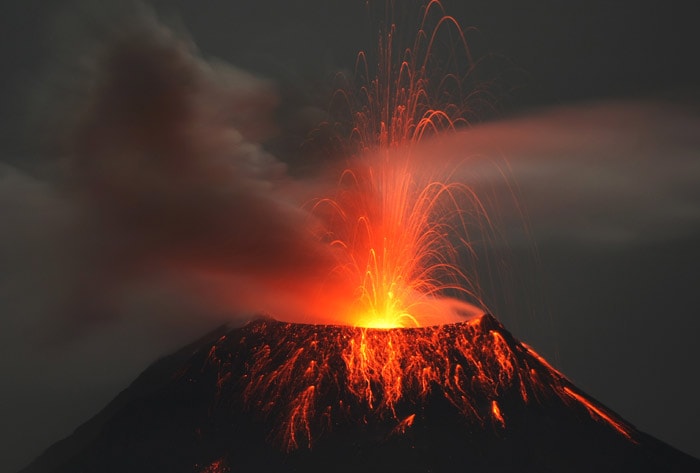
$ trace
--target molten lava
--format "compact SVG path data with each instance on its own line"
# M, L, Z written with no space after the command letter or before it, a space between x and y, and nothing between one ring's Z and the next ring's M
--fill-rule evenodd
M293 324L265 318L231 330L224 326L152 365L104 410L42 456L26 473L172 472L177 473L209 473L279 471L385 472L476 471L656 472L660 471L697 472L700 463L624 423L618 416L575 387L531 349L514 339L493 317L486 315L468 322L428 327L385 330L333 325Z
M225 402L240 395L250 411L278 427L271 435L279 446L288 451L311 448L316 440L340 425L358 422L371 425L393 421L392 435L401 435L410 430L426 405L438 398L447 402L459 417L482 428L508 429L509 415L522 410L522 406L554 401L566 406L577 404L593 419L604 423L628 439L633 440L633 429L604 408L585 396L530 348L518 342L491 316L486 315L468 322L427 327L384 330L344 326L291 324L268 320L262 320L249 325L238 339L223 337L212 346L205 365L218 373L217 402ZM240 353L250 353L245 360L237 359ZM240 380L231 373L243 372Z

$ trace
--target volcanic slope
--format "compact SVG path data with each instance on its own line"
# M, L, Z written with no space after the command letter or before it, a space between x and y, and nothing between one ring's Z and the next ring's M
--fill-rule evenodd
M292 472L531 472L699 472L700 462L639 431L580 390L528 346L516 340L493 316L485 315L470 322L422 328L381 330L325 325L290 324L263 318L231 331L223 327L175 353L154 363L94 418L82 425L69 437L55 444L25 469L23 473L255 472L259 471Z

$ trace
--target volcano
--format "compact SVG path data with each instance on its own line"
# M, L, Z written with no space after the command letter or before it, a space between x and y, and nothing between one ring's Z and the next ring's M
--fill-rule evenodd
M183 349L154 363L102 411L29 465L23 473L191 472L208 473L268 471L283 472L473 472L526 471L611 472L700 471L700 462L641 432L576 387L526 344L519 342L492 316L485 315L467 322L411 329L370 329L345 326L294 324L263 318L234 329L222 327Z

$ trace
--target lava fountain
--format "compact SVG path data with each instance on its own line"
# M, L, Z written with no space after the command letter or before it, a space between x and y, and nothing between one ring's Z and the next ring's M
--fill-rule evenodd
M490 221L476 194L463 184L439 179L440 156L427 157L414 153L415 146L426 137L448 132L467 122L468 108L463 86L469 77L473 63L464 34L455 19L446 15L439 1L430 1L424 9L417 36L411 48L402 49L395 44L397 25L391 24L380 33L377 74L371 74L366 53L358 54L356 85L338 89L331 108L347 110L352 126L344 143L351 156L349 165L341 174L336 195L318 199L313 206L313 212L323 223L318 237L333 248L338 262L328 280L338 287L346 287L346 302L338 315L341 323L355 326L379 328L413 327L460 321L484 313L476 274L464 272L460 259L475 258L473 233L489 236ZM439 75L431 71L436 45L443 36L456 37L468 68L462 72L453 49Z

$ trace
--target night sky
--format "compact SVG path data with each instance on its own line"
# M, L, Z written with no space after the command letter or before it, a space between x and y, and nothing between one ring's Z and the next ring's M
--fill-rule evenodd
M261 196L257 184L308 176L322 159L301 147L318 121L324 118L336 71L352 72L358 50L371 50L378 39L376 12L369 15L364 1L246 2L155 1L138 4L24 0L2 4L0 26L3 72L0 76L0 367L3 377L0 399L0 459L13 472L93 415L151 362L225 321L239 324L254 310L248 301L232 316L223 305L206 305L206 289L180 274L193 268L250 275L253 285L275 273L290 281L304 245L265 254L264 263L249 261L251 239L264 248L275 247L270 235L294 233L295 210L280 209ZM444 1L445 8L467 31L480 87L489 89L489 105L478 109L479 122L455 137L451 153L475 156L459 177L482 193L499 229L500 241L488 248L482 273L486 304L515 336L534 347L576 384L641 430L699 458L700 452L700 388L696 342L700 326L697 305L700 259L700 43L691 8L650 1ZM207 167L187 161L192 156L226 154L230 144L246 165L227 182ZM216 123L194 136L172 133L191 122L190 104L196 103L197 124ZM396 2L408 37L416 2ZM130 67L149 69L151 82L130 84ZM116 37L126 38L112 62L99 61ZM132 107L142 94L161 97L146 108ZM147 202L141 215L128 211L132 202ZM241 134L231 137L220 127L222 119ZM222 256L232 240L238 251ZM188 93L198 86L196 101Z

